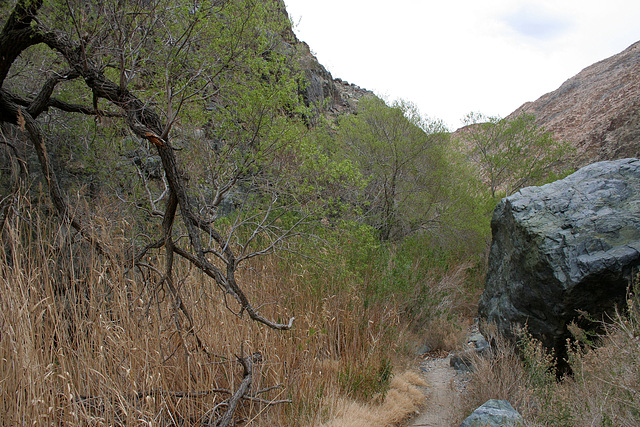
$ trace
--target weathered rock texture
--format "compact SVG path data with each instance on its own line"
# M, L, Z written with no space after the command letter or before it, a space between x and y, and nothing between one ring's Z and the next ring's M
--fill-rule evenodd
M316 113L334 116L347 113L355 112L359 98L366 96L375 96L371 91L361 88L357 85L346 82L338 78L334 79L330 72L318 61L307 43L299 40L290 26L281 36L284 42L295 50L300 67L306 76L300 91L306 105L314 108ZM281 12L290 20L284 1L275 0L278 4Z
M509 337L512 325L527 325L530 332L549 348L554 348L562 356L568 334L567 325L574 319L579 323L586 321L578 315L583 310L598 320L617 305L624 305L629 277L640 264L640 159L623 159L592 164L562 180L539 187L527 187L501 201L494 212L491 224L493 235L486 286L480 301L479 314L490 322L496 323L500 331Z
M511 116L524 112L532 113L536 116L538 124L553 132L557 137L570 143L576 147L580 156L578 162L583 165L594 161L619 159L629 157L640 157L640 41L616 55L591 65L562 84L560 88L520 107Z
M521 426L523 422L522 416L516 411L508 401L504 400L497 400L491 399L477 409L467 418L463 421L460 427L512 427Z
M303 42L298 42L296 44L300 58L300 65L305 74L306 81L306 85L302 90L302 94L306 105L314 107L319 112L325 112L330 114L337 115L356 111L357 101L364 96L374 96L373 92L367 90L339 79L334 79L331 74L317 59L312 53L307 44Z

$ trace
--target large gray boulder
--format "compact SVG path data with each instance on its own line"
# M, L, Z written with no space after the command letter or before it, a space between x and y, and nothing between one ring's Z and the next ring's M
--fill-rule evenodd
M640 264L640 159L623 159L615 161L600 162L585 167L564 179L539 187L528 187L502 200L495 209L491 224L493 236L485 289L479 304L480 316L495 324L504 335L511 336L512 325L524 326L548 348L555 349L557 355L563 355L567 335L567 326L571 321L586 322L585 317L600 319L616 307L624 305L630 277ZM590 316L579 316L580 311L588 312Z

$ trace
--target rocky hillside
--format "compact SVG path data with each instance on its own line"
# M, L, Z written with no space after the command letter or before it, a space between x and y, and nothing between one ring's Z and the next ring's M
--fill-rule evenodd
M285 42L296 49L300 65L305 74L306 80L306 86L301 90L305 103L309 106L314 106L318 112L324 113L334 117L346 113L354 111L358 100L364 96L374 95L372 92L338 78L334 78L331 74L318 60L307 43L299 40L291 28L281 35ZM276 0L282 13L289 17L285 4L282 0Z
M354 111L358 99L367 95L373 95L373 92L363 89L358 86L339 79L334 79L331 74L317 59L305 42L301 42L296 39L295 41L298 52L300 56L300 64L305 73L307 85L303 92L304 100L307 105L314 106L320 111L326 112L332 115L337 115L351 111Z
M640 156L640 41L622 52L589 66L565 82L555 91L545 94L535 101L526 103L513 112L509 118L524 112L534 114L538 124L553 132L560 139L568 142L577 148L578 157L575 166L579 167L597 161ZM305 102L330 115L335 116L352 111L360 98L374 93L332 77L331 73L318 61L307 44L299 41L291 30L286 36L287 42L296 47L300 57L301 65L306 74L307 86L303 91ZM286 14L286 8L282 2L282 11ZM457 134L464 129L458 129Z
M582 165L596 161L640 156L640 41L618 54L587 67L575 76L566 81L558 89L520 107L511 116L524 112L532 113L536 116L538 124L543 125L561 139L569 142L577 148L579 156L578 164Z

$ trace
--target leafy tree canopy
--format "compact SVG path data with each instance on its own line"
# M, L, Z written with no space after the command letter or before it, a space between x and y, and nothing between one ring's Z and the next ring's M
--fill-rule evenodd
M361 202L365 219L379 230L382 240L399 238L418 231L427 229L438 222L447 205L447 192L445 179L446 167L443 152L449 139L445 127L440 123L422 118L415 106L405 101L399 101L389 106L381 99L370 97L360 101L358 113L343 118L339 124L337 139L345 156L358 166L367 183Z
M553 179L562 173L564 163L572 152L571 147L566 143L556 140L551 133L536 124L534 114L522 114L510 119L504 119L497 117L488 117L479 113L470 113L465 118L464 122L467 127L460 138L470 144L470 159L477 164L481 173L491 189L491 193L494 198L501 191L508 195L524 186L540 184Z

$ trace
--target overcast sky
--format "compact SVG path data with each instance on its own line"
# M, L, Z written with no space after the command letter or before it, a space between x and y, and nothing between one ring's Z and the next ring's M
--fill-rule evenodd
M390 100L401 98L415 103L425 116L441 119L452 129L460 127L462 118L471 111L504 117L521 105L558 88L563 82L591 64L620 52L640 39L640 0L634 0L365 0L284 0L299 39L306 42L322 64L336 77L356 84Z

